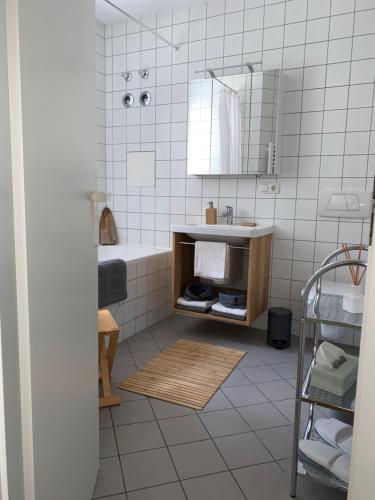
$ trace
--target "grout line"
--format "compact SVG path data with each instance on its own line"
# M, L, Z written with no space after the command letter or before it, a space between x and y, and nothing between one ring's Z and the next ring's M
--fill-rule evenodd
M182 489L186 499L187 500L187 496L181 481L175 464L172 457L163 433L159 423L156 417L156 414L154 409L150 401L149 402L153 413L160 433L165 444L165 446L171 462L173 466L176 476L177 477ZM148 400L151 398L147 398Z
M119 448L118 443L117 436L116 434L114 424L112 427L112 431L114 436L117 452L117 456L120 468L123 485L124 491L126 491L126 487L124 474L123 472L122 465L119 452ZM113 425L113 422L111 408L109 408L111 419Z
M196 412L197 415L206 431L210 437L210 439L212 443L216 449L222 459L233 479L244 496L245 499L247 497L246 496L232 471L224 457L220 451L214 439L214 438L211 437L209 432L205 424L200 415ZM248 424L245 421L246 425Z

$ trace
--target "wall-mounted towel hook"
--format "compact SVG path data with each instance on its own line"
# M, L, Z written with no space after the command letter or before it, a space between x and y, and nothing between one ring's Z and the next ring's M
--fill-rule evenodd
M93 213L94 235L94 246L98 246L99 244L99 228L98 207L98 203L104 203L108 201L109 197L109 195L105 192L96 191L91 193L91 199L93 203Z

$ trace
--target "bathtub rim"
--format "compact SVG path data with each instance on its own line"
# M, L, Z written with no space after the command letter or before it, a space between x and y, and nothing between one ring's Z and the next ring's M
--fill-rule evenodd
M113 259L114 258L118 258L123 260L128 263L129 262L134 262L145 259L158 256L165 254L172 254L172 248L167 248L146 246L133 244L120 244L118 245L98 245L98 251L97 249L98 257L98 263ZM130 248L135 250L140 248L142 249L149 250L149 253L141 256L125 257L120 255L116 256L113 256L105 258L99 255L100 248L107 248L107 247L112 249L116 248Z

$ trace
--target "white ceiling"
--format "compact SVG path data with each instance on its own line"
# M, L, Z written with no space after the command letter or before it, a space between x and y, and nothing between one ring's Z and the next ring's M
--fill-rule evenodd
M115 4L119 6L119 7L135 17L139 17L165 9L176 8L190 4L192 2L188 0L110 0ZM112 23L124 18L123 15L103 0L95 0L96 4L96 18L104 24Z

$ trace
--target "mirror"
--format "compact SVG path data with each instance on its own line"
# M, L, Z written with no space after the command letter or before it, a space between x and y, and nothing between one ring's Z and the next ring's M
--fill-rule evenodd
M193 80L189 82L188 154L188 175L243 175L267 173L277 173L279 162L282 115L282 75L280 70L267 71L205 79Z

